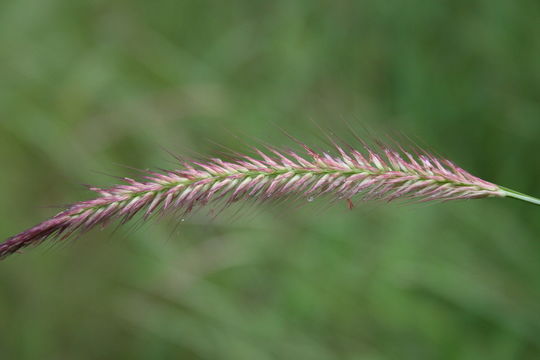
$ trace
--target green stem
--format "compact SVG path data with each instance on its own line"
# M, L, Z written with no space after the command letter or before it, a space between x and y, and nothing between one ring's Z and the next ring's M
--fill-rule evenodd
M540 205L540 199L521 193L504 187L500 187L500 188L504 193L506 196L520 200L538 205Z

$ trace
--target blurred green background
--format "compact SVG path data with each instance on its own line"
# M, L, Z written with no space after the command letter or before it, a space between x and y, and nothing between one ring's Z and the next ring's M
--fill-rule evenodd
M540 4L537 0L431 1L319 1L313 0L141 1L4 0L0 2L0 192L0 238L6 238L56 213L59 206L92 196L80 184L112 185L116 180L100 173L134 176L134 172L116 164L145 168L175 167L164 148L184 156L219 155L223 150L215 142L239 151L259 140L279 146L292 145L279 127L311 144L324 145L318 124L348 138L347 125L383 132L401 131L421 139L478 176L532 195L540 195L538 154L540 127ZM457 359L535 359L540 357L540 209L514 200L490 199L427 206L359 205L351 212L342 203L327 209L321 204L262 205L236 216L233 211L211 222L204 211L181 222L164 219L136 229L94 231L69 244L44 245L0 262L0 359L9 359Z

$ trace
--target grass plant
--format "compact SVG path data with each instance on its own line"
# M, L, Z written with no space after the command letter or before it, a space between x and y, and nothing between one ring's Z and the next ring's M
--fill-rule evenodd
M282 151L269 147L264 151L254 148L254 155L238 155L237 159L228 161L212 157L206 161L181 161L181 168L176 170L147 171L143 181L125 177L123 184L107 188L89 187L100 196L91 200L78 202L53 217L10 238L0 245L0 259L28 246L37 244L49 238L66 239L73 235L85 232L97 226L104 226L118 218L123 224L140 213L145 220L154 214L175 213L183 217L198 208L214 203L223 208L233 203L248 200L264 201L274 199L291 198L312 200L317 197L328 196L336 200L347 200L352 208L353 199L388 201L398 200L419 202L485 198L490 197L509 197L540 205L540 200L481 179L464 170L451 161L420 150L408 151L401 146L396 148L379 142L372 147L361 140L362 152L350 146L342 146L335 143L332 152L315 150L303 143L299 143L305 152L304 156L295 151Z

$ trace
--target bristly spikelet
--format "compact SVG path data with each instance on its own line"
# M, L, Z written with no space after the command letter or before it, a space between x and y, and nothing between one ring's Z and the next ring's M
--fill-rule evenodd
M392 201L398 199L421 201L466 199L510 196L531 202L537 200L477 178L451 162L426 153L412 153L402 150L398 151L383 145L379 151L365 145L363 151L334 145L338 155L313 150L306 145L302 145L306 152L305 156L293 151L284 152L269 148L267 152L256 150L256 156L240 156L237 160L229 161L213 158L206 162L184 162L179 170L156 172L149 171L143 182L124 177L124 184L105 189L91 187L99 196L92 200L75 203L52 218L8 239L0 245L0 259L28 246L37 244L48 238L66 238L74 234L83 232L116 219L126 222L137 214L142 214L145 219L155 213L165 213L169 211L188 213L195 208L220 201L226 205L246 199L261 200L291 196L311 198L329 194L337 199L352 199Z

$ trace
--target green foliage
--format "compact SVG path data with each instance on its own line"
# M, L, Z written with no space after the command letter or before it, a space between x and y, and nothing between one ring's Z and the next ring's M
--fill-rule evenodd
M56 213L49 205L63 205L91 195L77 184L109 185L117 181L95 171L123 175L127 172L115 163L144 168L173 166L163 147L184 156L219 155L224 150L213 141L240 151L255 138L278 146L291 144L276 128L281 127L310 144L319 134L311 120L347 138L347 123L360 130L365 126L382 132L396 130L416 135L479 177L533 195L540 195L540 169L536 160L540 127L540 43L538 39L538 1L335 1L127 1L9 0L0 2L0 156L1 238L6 238ZM540 356L540 212L534 206L505 198L428 206L358 206L351 212L340 202L329 209L318 203L250 207L212 220L204 211L183 222L161 220L135 230L93 232L73 243L34 249L0 262L0 352L2 359L352 359L530 359Z

